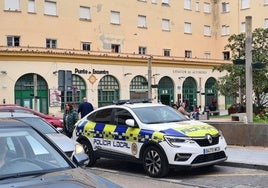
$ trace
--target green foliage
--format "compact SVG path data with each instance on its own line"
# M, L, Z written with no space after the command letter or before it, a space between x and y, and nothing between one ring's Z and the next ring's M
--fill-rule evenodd
M252 32L252 60L255 64L255 62L260 62L265 64L265 69L253 70L253 89L255 96L255 105L263 109L263 107L267 102L264 95L268 92L268 86L267 69L266 65L268 62L268 29L258 28ZM224 64L213 68L213 71L220 71L218 72L226 71L227 75L220 78L219 79L216 84L215 87L222 95L229 96L237 97L239 89L240 88L242 96L245 96L245 65L236 65ZM231 56L232 60L239 59L245 59L245 53L246 35L243 33L237 34L231 35L228 39L228 43L225 47L225 50L229 50L231 52Z

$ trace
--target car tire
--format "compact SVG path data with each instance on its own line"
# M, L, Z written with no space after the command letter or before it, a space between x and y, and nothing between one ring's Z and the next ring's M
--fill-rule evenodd
M94 152L90 143L88 142L90 141L82 140L79 142L83 147L85 152L88 156L89 158L87 165L86 163L87 168L88 167L90 167L94 165L96 161L96 158Z
M145 149L143 156L143 165L144 169L149 176L151 177L155 177L159 178L160 177L164 177L168 172L169 171L167 159L166 157L160 149L154 146L149 146L149 147Z

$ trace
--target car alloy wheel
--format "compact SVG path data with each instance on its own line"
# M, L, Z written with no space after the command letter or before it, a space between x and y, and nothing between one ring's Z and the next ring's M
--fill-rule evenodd
M162 177L164 176L168 173L168 169L167 160L165 156L157 147L151 146L145 150L143 160L143 165L145 170L149 176L154 177Z

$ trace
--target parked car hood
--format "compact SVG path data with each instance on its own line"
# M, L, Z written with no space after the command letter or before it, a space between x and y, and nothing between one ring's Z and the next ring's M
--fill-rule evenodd
M0 182L0 187L3 188L9 188L13 187L20 188L37 188L35 187L42 188L53 188L57 187L72 188L88 188L92 187L101 188L117 188L121 187L103 178L83 169L79 168L75 168L75 169L60 171L51 173L47 173L43 175L37 176L36 175L32 176L27 176L21 177L2 180Z

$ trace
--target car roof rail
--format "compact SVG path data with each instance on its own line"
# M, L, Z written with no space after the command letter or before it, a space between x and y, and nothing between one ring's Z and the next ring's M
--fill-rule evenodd
M127 104L142 103L151 103L152 101L152 99L144 98L140 99L133 99L119 100L114 100L113 103L117 105Z

